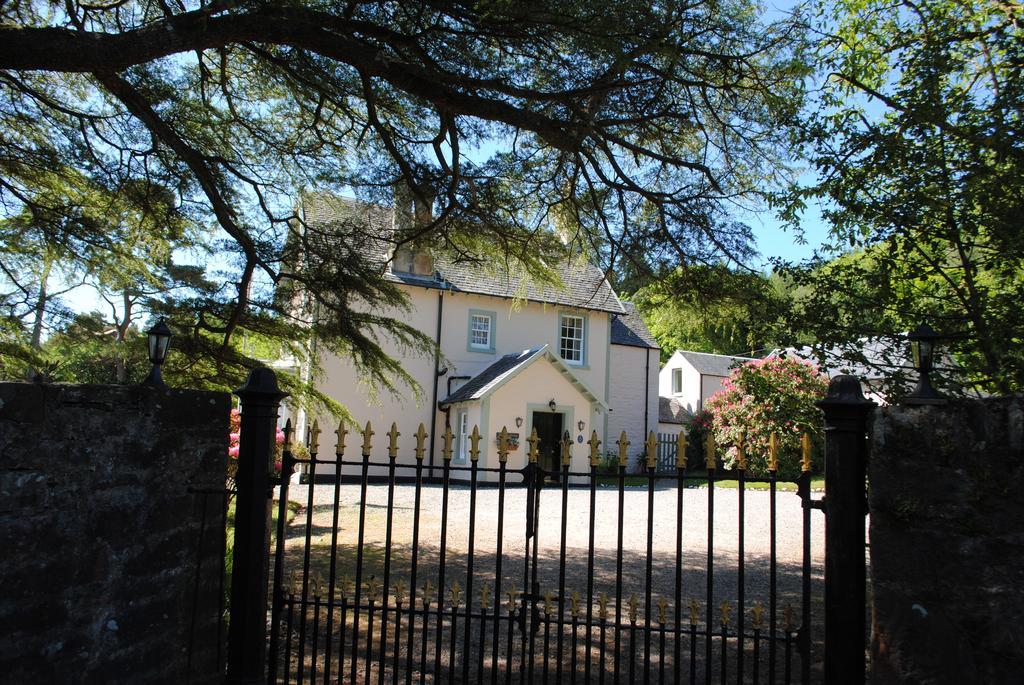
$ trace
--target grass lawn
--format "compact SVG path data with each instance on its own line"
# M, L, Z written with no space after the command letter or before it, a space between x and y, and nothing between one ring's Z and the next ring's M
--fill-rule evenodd
M623 483L627 487L645 486L649 483L647 476L631 475L626 475ZM598 476L598 487L618 487L618 476L612 475ZM708 481L707 477L688 477L686 481L686 488L700 488L707 487ZM739 489L739 481L732 479L715 479L715 488ZM769 490L770 486L767 482L759 482L745 481L745 490ZM824 490L824 475L816 475L811 478L811 491ZM777 485L777 491L797 491L796 483L779 481ZM672 482L667 479L660 479L664 482Z

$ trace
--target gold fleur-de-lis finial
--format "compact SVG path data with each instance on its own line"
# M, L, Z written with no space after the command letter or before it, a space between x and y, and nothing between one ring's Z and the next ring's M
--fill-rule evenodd
M421 599L424 610L428 609L430 605L434 590L432 583L428 580L424 585Z
M741 437L737 445L737 455L736 466L738 470L745 471L747 468L746 448L744 439Z
M589 447L589 462L591 466L597 466L599 463L599 449L601 442L598 438L596 430L593 430L590 440L588 441Z
M532 427L531 434L527 440L530 446L528 453L528 457L529 463L537 463L539 456L538 444L540 440L535 427Z
M338 585L339 589L339 593L342 601L344 602L347 598L352 586L351 583L351 579L347 576L342 576Z
M450 461L452 458L452 446L454 437L450 425L446 425L445 430L442 436L442 456L444 461Z
M778 465L779 438L777 433L772 433L769 437L769 452L768 467L769 471L778 471Z
M601 592L598 597L598 601L599 609L598 613L599 617L602 621L608 619L608 596L606 592Z
M479 445L481 438L477 425L474 425L470 437L470 446L469 450L470 460L474 462L478 461L480 453Z
M664 626L667 622L666 618L667 610L667 601L664 597L660 597L657 603L658 609L658 621L660 625Z
M485 608L489 606L490 602L490 593L491 589L489 584L485 581L480 588L480 597L481 607Z
M372 429L371 422L368 420L362 433L363 437L362 450L362 456L366 458L370 456L372 448L372 437L375 433Z
M406 586L403 580L398 580L395 584L395 590L394 592L397 604L400 605L404 602L406 591Z
M784 630L789 633L794 632L796 624L795 623L795 610L791 604L786 604L783 610L783 620Z
M345 443L348 432L343 421L339 423L338 429L335 432L337 439L335 453L340 458L344 456L346 446Z
M752 628L759 631L763 625L763 614L764 608L762 602L755 602L751 610L752 614Z
M696 625L698 622L700 606L696 599L691 599L689 606L689 616L691 625Z
M503 426L501 431L499 432L497 442L497 448L499 460L499 463L507 463L509 452L509 434L507 427Z
M451 601L453 608L457 609L459 607L461 598L461 593L462 589L459 583L457 581L452 584L450 589L450 593Z
M424 459L425 449L425 441L427 437L427 434L423 423L421 421L415 435L416 441L416 446L414 449L415 457L417 461L421 461Z
M376 601L381 586L375 577L371 577L366 584L367 591L369 600L371 603Z
M389 441L388 452L390 460L394 460L397 458L398 450L398 437L402 434L397 430L397 426L394 421L388 433Z
M685 431L681 431L677 434L676 441L676 465L677 469L685 469L687 464L687 459L686 455L687 447L687 440Z
M573 591L570 600L570 612L572 617L575 618L579 615L579 608L580 596L577 591Z
M708 470L712 470L716 468L716 445L714 433L710 431L707 434L705 441L705 465Z
M635 623L637 619L638 601L636 596L634 592L631 596L628 602L628 613L629 619L631 623Z
M730 613L732 609L731 605L726 599L720 603L721 623L722 627L728 627L730 620Z
M544 594L544 602L543 609L546 616L550 617L553 612L553 593L549 591Z
M318 420L314 419L313 423L309 431L308 441L309 443L308 448L310 453L314 454L318 453L319 441L319 437L321 430L319 427Z
M802 452L801 468L802 472L810 472L812 465L812 446L811 437L808 432L803 432L801 439L801 454Z
M620 434L619 440L617 441L618 449L618 465L625 468L628 464L628 450L630 443L624 430Z
M657 454L658 442L654 431L650 431L646 441L646 465L649 470L657 467Z
M510 615L513 613L516 607L519 592L513 583L506 592L507 600L506 607Z
M561 464L568 467L571 463L571 439L568 431L564 431L560 444L560 450Z

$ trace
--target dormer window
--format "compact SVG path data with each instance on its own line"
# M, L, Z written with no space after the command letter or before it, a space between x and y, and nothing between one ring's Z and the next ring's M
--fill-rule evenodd
M496 313L490 311L470 310L468 326L468 350L476 352L493 353L495 349L495 331Z

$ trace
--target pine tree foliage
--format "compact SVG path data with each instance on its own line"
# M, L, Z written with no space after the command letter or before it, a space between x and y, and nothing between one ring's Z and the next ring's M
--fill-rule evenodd
M152 312L173 315L179 351L192 357L195 383L234 384L256 360L238 345L241 337L279 344L279 355L301 362L313 339L356 361L371 380L390 388L410 379L384 352L384 340L428 354L433 341L401 320L403 296L360 247L369 240L420 241L482 267L507 266L543 279L566 251L555 230L611 269L624 262L643 273L671 265L746 259L750 253L750 231L730 218L730 206L758 204L766 190L787 181L785 125L800 107L803 66L795 21L762 22L759 5L748 0L703 0L684 4L607 0L470 1L160 2L145 0L51 3L11 0L0 3L0 209L5 217L27 214L33 222L75 214L65 202L42 200L48 187L83 185L116 195L138 184L169 189L177 217L216 230L217 274L210 274L211 287L197 287L151 304ZM305 188L337 192L376 206L390 206L396 184L433 212L412 234L360 235L361 228L315 225L304 217L296 200ZM65 238L98 246L110 237L108 228L81 226Z

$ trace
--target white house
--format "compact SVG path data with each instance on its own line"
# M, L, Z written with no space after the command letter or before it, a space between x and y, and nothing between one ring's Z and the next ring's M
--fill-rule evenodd
M442 464L443 436L446 425L454 432L453 464L468 465L473 426L481 433L479 466L497 468L496 434L506 427L516 445L509 457L508 469L524 466L531 431L537 430L543 464L556 468L559 442L567 431L572 442L571 471L588 471L589 440L594 430L602 442L601 451L615 450L619 432L627 431L634 455L641 450L644 436L657 427L657 346L635 309L619 300L600 269L579 258L559 268L563 288L536 285L513 273L495 273L416 247L394 254L372 246L387 244L370 240L368 249L379 249L380 268L408 295L411 311L395 315L436 339L441 356L416 356L385 342L384 347L415 378L426 397L417 400L411 391L397 398L382 392L378 397L361 380L350 360L321 352L323 376L317 387L346 406L361 426L370 420L375 431L373 458L386 459L386 434L393 422L400 434L398 463L414 463L414 437L421 422L429 435L423 461L436 477ZM354 214L363 214L368 222L394 225L393 211L319 193L303 195L301 207L306 224L328 231L333 221L351 221ZM349 435L348 458L358 458L358 436ZM318 476L335 473L328 463L318 469ZM320 459L331 459L333 450L321 448ZM497 478L493 472L483 472L481 480ZM321 441L330 448L334 439Z
M695 414L702 410L705 402L722 388L733 367L751 360L751 358L677 350L659 372L659 396L675 401L669 404L677 405L677 410L673 413L678 415L678 409L682 409L691 414Z

